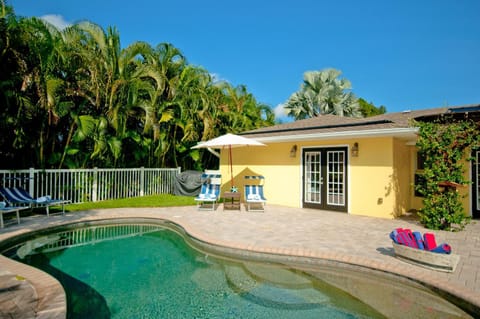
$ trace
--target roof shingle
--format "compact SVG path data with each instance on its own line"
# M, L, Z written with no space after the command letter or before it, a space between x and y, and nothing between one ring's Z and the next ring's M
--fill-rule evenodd
M333 115L322 115L317 117L266 127L244 132L241 135L257 138L264 137L287 136L309 134L316 134L342 132L377 131L381 130L411 128L411 121L415 119L434 117L439 116L444 114L466 112L476 112L480 113L480 104L473 105L452 107L445 107L422 110L407 111L394 113L388 113L366 118L358 118L344 117Z

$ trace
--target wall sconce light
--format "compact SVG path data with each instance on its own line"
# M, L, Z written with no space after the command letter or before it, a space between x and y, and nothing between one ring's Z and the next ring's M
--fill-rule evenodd
M293 145L291 148L290 153L290 157L292 158L296 157L297 147L297 145Z
M353 145L352 150L351 148L351 153L352 157L358 157L359 153L359 145L356 141Z

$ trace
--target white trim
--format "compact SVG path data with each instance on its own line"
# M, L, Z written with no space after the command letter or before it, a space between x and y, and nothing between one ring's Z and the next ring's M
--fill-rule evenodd
M348 187L347 192L347 203L348 207L347 212L348 215L351 215L351 200L352 196L351 191L352 188L351 183L352 169L351 160L352 162L351 150L350 145L347 145L347 155L346 153L347 159L347 163L346 167L347 171L347 183Z
M260 142L266 143L270 142L274 143L285 142L319 140L328 140L344 138L356 138L379 137L387 137L391 136L405 138L416 139L419 128L396 128L390 129L368 130L347 131L339 132L318 133L304 134L295 134L289 133L292 135L271 136L255 137L254 134L247 136L251 137ZM289 132L284 132L284 134L288 134ZM271 133L263 133L267 135Z
M303 151L304 146L303 145L300 149L300 161L299 165L300 175L300 181L299 185L300 191L299 203L300 201L299 207L303 209L304 208L303 203L303 192L304 184L303 179L304 181L303 175L303 171L304 167L303 162L304 164Z

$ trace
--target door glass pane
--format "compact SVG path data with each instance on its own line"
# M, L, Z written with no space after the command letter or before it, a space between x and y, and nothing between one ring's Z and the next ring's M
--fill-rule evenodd
M304 173L305 179L304 186L305 202L312 203L321 203L321 185L322 181L321 170L321 152L305 152L305 158Z
M327 151L327 205L345 205L345 172L344 157L345 155L344 151Z

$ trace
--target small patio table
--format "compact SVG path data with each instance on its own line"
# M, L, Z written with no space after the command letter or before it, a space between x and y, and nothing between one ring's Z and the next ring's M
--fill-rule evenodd
M225 192L223 196L224 198L224 210L227 209L236 210L240 210L240 203L241 193L239 192Z
M4 228L4 223L3 214L14 212L16 212L17 225L18 224L20 224L20 215L19 211L22 210L28 209L30 207L2 207L4 208L0 208L0 228Z

